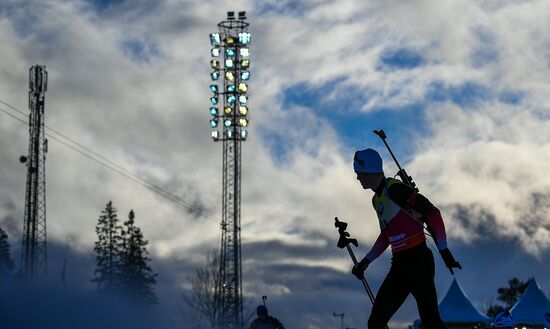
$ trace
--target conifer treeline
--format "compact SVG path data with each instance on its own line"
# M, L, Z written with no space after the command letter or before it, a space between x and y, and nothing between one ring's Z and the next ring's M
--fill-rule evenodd
M92 281L96 283L99 292L118 295L138 304L147 305L157 304L158 300L154 290L155 279L156 275L152 270L149 264L151 260L146 247L148 243L144 238L140 228L135 225L135 212L131 210L126 221L121 226L118 218L116 209L110 200L99 217L96 231L98 238L93 249L96 254L96 269Z
M8 237L5 231L0 227L0 274L9 273L15 268L15 264L10 255L10 247L8 241Z
M135 222L135 212L131 210L126 221L121 225L117 215L117 211L110 200L99 217L95 230L98 238L94 245L94 249L96 261L96 267L92 281L96 283L99 292L125 298L130 302L140 305L150 305L159 304L154 288L156 275L149 264L151 260L147 249L148 241L144 239L143 234ZM10 255L10 248L6 232L0 227L0 282L10 282L17 277L14 274L15 264Z

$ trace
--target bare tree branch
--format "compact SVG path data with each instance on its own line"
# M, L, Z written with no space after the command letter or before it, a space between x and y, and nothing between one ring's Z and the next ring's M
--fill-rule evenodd
M219 271L219 257L216 251L212 250L207 254L207 261L205 266L197 269L194 276L188 278L191 285L190 291L182 296L186 307L181 311L189 327L204 329L208 328L215 329L218 323L221 311L220 300L216 289L221 278Z

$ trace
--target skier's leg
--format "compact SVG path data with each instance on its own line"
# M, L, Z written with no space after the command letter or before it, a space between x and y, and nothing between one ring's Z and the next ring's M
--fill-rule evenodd
M434 283L435 269L435 265L432 253L427 247L423 252L418 254L418 269L415 273L414 279L412 283L412 293L416 301L420 317L420 318L425 329L442 329L446 328L440 317L437 300L436 288Z
M405 278L403 270L393 264L389 272L378 291L368 322L368 329L384 329L393 315L403 303L411 291L409 281Z

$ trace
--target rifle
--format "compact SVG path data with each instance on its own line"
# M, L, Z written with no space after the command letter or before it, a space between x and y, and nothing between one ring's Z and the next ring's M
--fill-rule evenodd
M387 137L384 131L385 130L373 130L373 132L381 138L391 155L394 161L397 165L399 170L397 174L401 178L402 182L408 185L412 188L418 193L419 191L412 177L406 173L405 169L401 167L398 161L392 151L386 140Z

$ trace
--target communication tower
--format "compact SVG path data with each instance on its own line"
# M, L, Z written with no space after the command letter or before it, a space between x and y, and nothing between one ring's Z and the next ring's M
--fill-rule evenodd
M21 156L20 161L26 163L27 169L26 195L25 202L22 245L21 260L22 273L26 281L31 283L38 277L45 277L47 273L46 204L45 159L48 143L44 133L44 121L45 95L47 88L47 72L45 66L35 65L30 68L29 75L29 107L30 111L29 120L29 144L27 156Z

